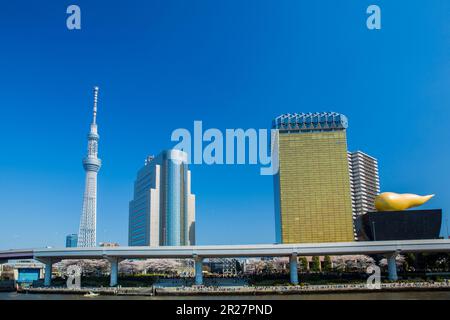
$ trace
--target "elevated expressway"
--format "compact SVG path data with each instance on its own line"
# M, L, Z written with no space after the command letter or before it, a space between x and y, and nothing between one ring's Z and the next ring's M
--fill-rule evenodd
M355 242L337 243L295 244L238 245L196 246L171 247L167 246L161 247L103 247L81 248L56 248L13 250L0 251L0 264L9 260L26 259L35 259L45 264L45 285L50 287L52 264L65 259L107 259L111 264L111 275L110 286L117 286L118 270L118 264L121 260L128 259L174 258L179 259L195 259L195 276L196 284L203 284L202 269L203 258L213 258L264 257L290 257L290 267L291 283L298 284L298 256L349 255L360 255L381 254L386 256L388 260L389 279L397 280L397 272L395 258L400 253L450 252L450 240L446 239L437 240L420 240L386 241Z

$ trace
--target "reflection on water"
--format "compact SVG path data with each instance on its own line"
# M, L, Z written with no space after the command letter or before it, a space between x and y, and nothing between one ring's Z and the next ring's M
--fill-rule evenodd
M254 296L199 296L179 297L173 296L169 297L157 296L153 297L145 296L102 296L91 298L83 297L83 295L40 294L27 294L7 293L0 293L0 300L116 300L120 299L125 300L163 300L167 299L178 300L219 300L223 299L230 300L240 300L244 299L255 300L269 299L274 300L359 300L450 300L450 291L431 291L429 292L387 292L353 293L325 294L280 295Z

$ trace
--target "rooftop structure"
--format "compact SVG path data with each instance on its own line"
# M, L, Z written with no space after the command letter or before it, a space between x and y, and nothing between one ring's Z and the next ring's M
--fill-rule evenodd
M335 112L317 112L315 113L291 113L280 115L273 120L272 127L281 131L298 131L302 132L321 131L328 131L345 130L348 126L348 120L346 116Z

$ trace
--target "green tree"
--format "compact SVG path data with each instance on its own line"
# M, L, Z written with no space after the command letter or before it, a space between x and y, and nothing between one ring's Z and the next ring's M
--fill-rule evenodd
M404 263L403 267L405 271L417 270L417 255L414 253L406 253L404 256Z
M306 258L307 257L301 257L300 260L300 268L302 271L306 271L308 268L308 262Z
M332 271L332 262L331 257L327 255L327 256L324 257L324 263L323 267L324 271L328 271L328 272Z
M312 271L316 271L316 272L320 271L320 260L318 256L314 256L312 261L312 265L311 269Z
M243 271L242 268L241 263L237 260L235 260L235 263L236 271L238 274L242 272Z

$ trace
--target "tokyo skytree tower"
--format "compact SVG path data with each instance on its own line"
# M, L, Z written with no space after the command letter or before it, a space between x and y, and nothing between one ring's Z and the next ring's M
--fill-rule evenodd
M96 120L97 110L98 94L99 88L94 86L94 94L93 117L88 136L88 151L87 155L83 160L83 166L86 173L84 197L83 198L83 204L78 236L78 247L96 247L96 222L97 200L97 174L101 166L101 161L98 157L98 144L99 136L97 132L97 127Z

